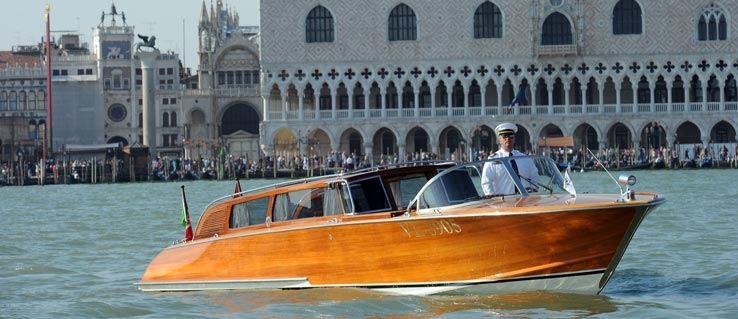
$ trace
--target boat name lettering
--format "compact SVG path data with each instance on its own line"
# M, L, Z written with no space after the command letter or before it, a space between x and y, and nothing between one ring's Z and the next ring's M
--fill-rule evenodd
M442 220L435 220L411 222L407 222L399 223L406 236L411 238L413 237L418 238L432 236L437 236L449 234L461 233L462 230L460 226L452 220Z

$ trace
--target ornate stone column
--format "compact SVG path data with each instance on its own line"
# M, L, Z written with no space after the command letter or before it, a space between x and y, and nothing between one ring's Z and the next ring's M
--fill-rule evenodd
M153 157L157 156L156 131L156 95L155 97L156 83L155 78L156 60L160 55L160 51L154 48L150 51L142 51L139 47L137 54L141 62L142 74L142 94L143 104L142 108L143 118L143 145L148 147L150 156Z
M419 100L420 88L416 86L415 88L414 86L414 117L419 117Z
M288 93L285 89L280 91L281 104L281 108L282 120L285 121L287 117L288 108L287 101Z

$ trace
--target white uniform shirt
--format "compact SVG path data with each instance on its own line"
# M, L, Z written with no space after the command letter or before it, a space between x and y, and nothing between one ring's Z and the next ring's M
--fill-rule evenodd
M485 195L508 195L515 194L516 190L514 182L501 163L492 161L484 164L481 179L481 185ZM526 155L516 150L509 153L503 150L499 150L488 157L489 159L513 156L514 157L523 156L523 158L516 158L515 161L524 186L535 188L535 183L538 178L538 171L533 162L530 158L525 157ZM525 180L527 179L533 181L533 184Z

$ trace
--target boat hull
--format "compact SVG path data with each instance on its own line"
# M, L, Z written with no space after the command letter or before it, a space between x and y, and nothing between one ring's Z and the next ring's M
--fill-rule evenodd
M599 293L611 277L637 227L650 210L662 202L655 200L618 204L597 205L583 200L565 210L539 211L535 207L552 207L546 201L562 201L558 196L532 196L525 199L496 200L452 207L426 215L377 214L361 216L325 217L317 223L288 222L283 224L275 223L262 229L194 241L164 249L150 264L138 286L143 291L160 291L227 289L279 289L321 287L363 287L390 293L420 295L440 293L490 293L510 291L543 290L588 293Z

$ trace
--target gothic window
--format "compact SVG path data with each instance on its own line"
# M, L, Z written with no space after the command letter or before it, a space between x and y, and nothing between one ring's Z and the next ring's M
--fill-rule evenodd
M31 110L35 110L36 108L37 103L36 102L36 94L34 91L30 91L28 94L28 109Z
M571 28L571 25L568 19L562 14L558 12L554 12L545 19L542 29L542 34L541 45L564 45L573 44Z
M27 95L25 91L20 91L19 96L19 106L20 110L26 110L28 109L27 100Z
M675 103L683 103L685 102L684 91L684 84L680 76L676 76L673 82L672 87L672 102Z
M388 29L389 41L413 41L417 39L417 33L416 16L413 10L408 6L404 4L398 4L390 13L388 23Z
M9 110L12 111L16 111L18 106L17 94L15 91L11 91L9 97Z
M651 93L648 81L645 76L643 76L638 84L637 95L637 103L650 103L651 101L650 102Z
M502 38L502 17L500 9L494 4L488 1L482 4L476 9L474 17L474 38Z
M306 43L327 42L334 42L334 23L332 15L328 9L319 5L311 10L308 14L306 21Z
M725 101L728 102L734 102L738 101L738 93L736 85L736 81L733 75L731 74L732 75L728 75L726 82L725 89Z
M123 89L123 74L122 70L116 69L111 72L112 78L112 88L115 89Z
M698 22L698 40L700 41L727 40L727 23L726 18L721 9L714 4L711 4L703 10Z
M701 81L697 75L694 75L690 84L689 94L690 96L690 102L702 102L703 100L703 96L702 85Z
M707 102L719 102L720 100L720 92L719 83L716 76L712 75L707 83Z
M3 111L8 109L7 99L7 95L6 91L2 91L0 94L0 110L2 110Z
M177 126L177 113L175 112L171 112L170 121L170 126L175 127Z
M666 86L666 83L663 77L664 76L659 76L656 83L654 93L654 97L655 103L667 103L668 101L668 90Z
M162 115L162 126L164 127L168 127L169 125L169 113L165 112Z
M639 4L634 0L621 0L614 6L612 18L613 32L615 35L626 34L642 34L642 13Z

